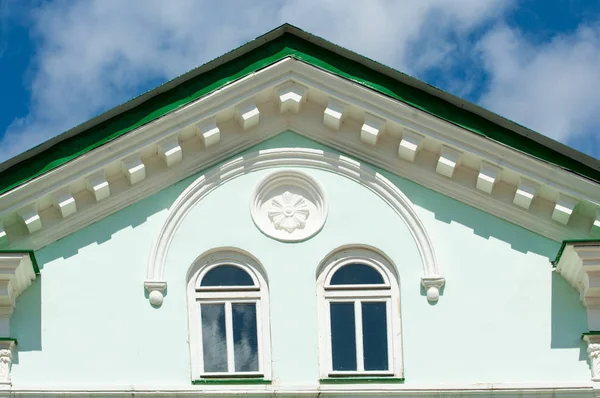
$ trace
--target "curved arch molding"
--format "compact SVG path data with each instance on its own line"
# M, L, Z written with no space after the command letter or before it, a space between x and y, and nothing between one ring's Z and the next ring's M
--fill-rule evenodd
M190 210L209 193L222 184L237 177L253 171L275 167L306 167L328 171L345 177L360 184L375 193L397 213L406 224L414 238L421 256L424 270L421 282L427 292L427 300L434 302L439 299L439 292L445 281L436 259L432 243L423 224L418 217L410 200L393 184L383 176L353 160L344 156L313 149L297 148L278 148L246 154L210 171L193 182L177 199L173 204L151 251L147 268L147 277L144 283L152 305L158 306L162 304L164 292L168 284L164 278L165 264L169 247L176 231Z

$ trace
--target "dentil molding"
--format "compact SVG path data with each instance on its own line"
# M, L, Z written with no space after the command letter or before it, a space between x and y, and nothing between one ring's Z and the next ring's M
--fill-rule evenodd
M286 58L178 109L0 196L0 247L36 250L189 176L228 158L283 131L290 130L427 187L556 241L600 237L600 187L598 183L485 138L369 89L292 58Z

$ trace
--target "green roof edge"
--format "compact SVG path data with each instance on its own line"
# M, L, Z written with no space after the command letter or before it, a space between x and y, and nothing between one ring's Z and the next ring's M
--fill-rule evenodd
M0 194L5 193L133 130L164 116L168 113L241 78L266 67L286 57L292 57L364 86L480 135L546 162L551 163L595 181L600 181L600 163L592 158L458 98L402 73L326 41L288 24L285 24L214 60L160 86L140 96L39 145L32 149L0 164ZM465 108L485 113L486 117ZM509 124L511 129L504 127L499 124Z
M206 379L198 379L192 380L192 385L220 385L243 384L272 384L271 380L260 378L208 378Z
M389 377L381 376L352 376L350 377L333 377L320 379L320 384L349 384L372 383L404 383L406 379L402 378Z
M4 250L0 250L0 254L3 253L27 253L29 256L32 263L33 270L36 275L40 275L40 270L33 250L28 250L22 249L24 250L12 249L2 249Z

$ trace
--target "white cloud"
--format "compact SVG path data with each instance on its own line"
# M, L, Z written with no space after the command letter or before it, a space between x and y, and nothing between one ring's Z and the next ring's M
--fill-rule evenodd
M143 0L92 0L84 2L55 0L43 3L32 15L32 31L37 47L31 91L30 113L15 121L8 129L0 144L0 160L13 156L138 94L141 87L147 87L149 83L170 79L223 53L285 22L289 22L348 48L405 71L419 75L444 60L451 60L456 44L452 38L466 36L485 21L496 21L511 2L503 0L379 0L359 1L343 0L290 0L284 3L265 0L223 0L217 3L210 0Z
M517 122L563 142L568 142L582 135L590 134L597 141L593 132L600 127L600 47L600 26L583 25L576 32L557 36L551 41L544 44L534 44L517 31L504 26L499 26L488 33L479 43L484 65L491 79L489 86L480 99L482 105Z

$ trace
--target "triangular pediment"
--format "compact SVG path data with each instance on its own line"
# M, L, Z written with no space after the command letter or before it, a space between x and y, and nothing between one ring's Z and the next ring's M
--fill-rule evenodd
M1 220L0 247L38 249L180 180L221 162L284 131L292 131L354 158L376 166L557 241L565 239L599 237L597 213L600 190L590 167L539 143L530 142L531 154L524 151L527 141L517 142L517 133L503 142L488 135L500 135L503 126L480 134L474 131L477 124L461 115L452 121L444 112L437 115L417 103L416 93L403 93L415 101L401 100L398 93L348 75L347 71L333 72L333 60L287 53L273 42L270 57L245 59L237 72L225 76L223 70L213 69L174 86L173 101L157 111L135 103L127 105L119 125L110 114L88 129L37 149L27 158L5 163L3 193L0 197ZM148 97L144 105L161 100ZM47 156L46 164L39 159Z

